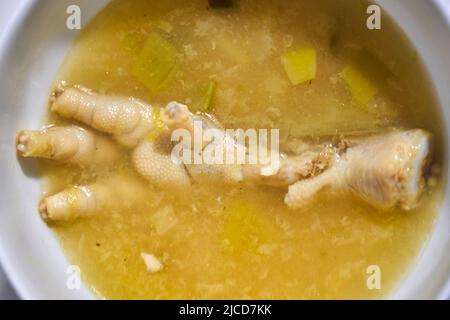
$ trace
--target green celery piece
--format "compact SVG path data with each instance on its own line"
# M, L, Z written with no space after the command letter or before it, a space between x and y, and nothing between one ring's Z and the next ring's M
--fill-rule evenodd
M313 48L306 47L308 48L303 48L292 51L287 52L282 55L281 60L288 77L293 85L297 85L315 79L317 70L316 54L316 50Z
M154 32L149 35L146 41L143 48L138 55L137 59L134 64L132 70L132 74L149 89L151 94L154 94L161 89L174 72L177 64L176 50L172 44L166 39L161 36L158 33Z
M215 80L211 80L206 83L201 83L203 84L198 85L193 89L192 100L190 107L191 111L196 112L209 112L212 108L212 102L216 87L217 85Z
M378 87L373 83L373 81L362 72L361 72L359 68L353 65L348 65L340 74L341 78L345 81L351 93L354 100L358 106L368 111L367 104L374 98L378 91Z

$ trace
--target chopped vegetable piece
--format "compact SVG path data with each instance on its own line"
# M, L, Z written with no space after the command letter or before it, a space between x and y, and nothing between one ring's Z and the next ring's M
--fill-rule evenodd
M178 223L178 218L174 212L174 208L170 205L159 209L154 213L153 213L150 219L153 228L158 235L163 235L165 234Z
M257 253L259 246L265 244L272 244L278 240L280 235L279 231L272 222L267 219L256 206L244 201L235 201L227 208L228 218L225 223L223 234L223 238L227 244L225 249L230 252L237 253L242 253L246 252Z
M141 252L141 257L143 260L145 264L148 271L153 273L161 271L163 269L163 265L159 259L157 258L152 254L144 253L146 252Z
M208 0L209 5L210 7L215 9L222 8L229 8L233 7L233 0Z
M166 126L160 117L160 109L156 109L155 107L155 110L153 114L153 129L147 137L147 140L151 142L154 142L157 137L165 130Z
M305 115L292 122L289 130L290 136L298 138L311 137L319 137L339 135L357 135L373 133L381 131L382 127L389 125L389 123L380 124L377 113L374 113L365 111L358 107L350 105L347 106L329 107L316 115L312 116Z
M196 112L207 112L211 110L212 102L216 87L216 82L213 80L199 85L194 88L192 96L192 101L190 107L191 111Z
M173 72L177 64L176 51L172 44L168 40L153 31L147 39L145 44L133 66L132 74L139 80L150 90L151 94L156 93L164 84L169 78Z
M283 55L281 59L285 70L292 84L296 85L312 80L316 77L316 50L313 48L302 48L297 50L287 52Z
M339 74L346 83L351 93L353 98L357 105L361 107L366 108L367 104L374 98L378 91L378 89L372 81L367 77L357 68L351 65L349 65Z

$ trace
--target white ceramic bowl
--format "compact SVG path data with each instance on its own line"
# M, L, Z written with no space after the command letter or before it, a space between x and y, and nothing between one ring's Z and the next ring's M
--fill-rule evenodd
M85 287L78 290L69 290L66 285L68 277L66 273L68 264L58 243L49 229L39 218L36 212L40 193L40 185L35 173L35 168L20 165L14 149L14 134L20 128L39 128L51 83L62 60L76 34L65 27L67 5L78 4L82 9L83 26L106 4L108 0L51 0L39 1L25 0L6 30L0 44L0 73L2 77L0 84L0 254L2 264L14 286L21 297L35 299L83 299L93 297ZM450 121L450 0L380 0L378 1L407 33L423 60L436 90L446 125L446 136L448 141ZM436 226L431 238L424 248L416 264L392 294L390 298L437 298L444 299L450 296L450 194L448 188Z

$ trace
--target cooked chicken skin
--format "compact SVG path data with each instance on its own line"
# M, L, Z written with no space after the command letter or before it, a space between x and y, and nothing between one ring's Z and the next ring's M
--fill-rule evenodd
M64 127L56 126L45 128L39 131L33 131L23 130L17 133L16 138L16 145L18 153L24 157L39 157L82 166L93 165L106 165L114 163L119 157L120 152L118 147L106 137L92 131L76 126L68 126Z
M164 153L158 150L158 145L148 141L142 141L134 150L132 156L133 165L137 172L146 179L158 185L169 185L176 188L189 187L191 184L190 178L183 165L174 163L171 159L168 153Z
M405 210L409 210L416 207L422 193L424 185L424 170L427 164L430 151L430 135L421 129L406 131L396 131L386 134L379 135L358 141L341 155L336 154L333 163L332 167L317 177L299 181L289 187L289 191L285 198L285 202L289 207L296 208L303 206L314 194L326 187L339 191L352 191L373 205L383 208L399 207Z
M285 187L299 180L316 175L321 172L327 167L333 151L327 144L311 146L302 155L295 156L278 153L276 155L280 160L279 168L271 168L266 165L262 165L263 161L257 161L258 164L230 165L215 165L193 164L186 165L187 170L194 179L202 179L206 177L214 177L231 182L250 181L254 183L265 184L274 186ZM161 112L161 119L168 126L169 130L184 129L188 131L193 137L195 134L195 128L200 126L204 129L218 129L214 124L209 121L191 113L187 106L174 102L170 102ZM202 149L211 144L219 145L225 150L230 151L232 155L236 155L239 149L245 147L238 144L234 137L228 136L225 132L221 141L203 141ZM248 159L250 155L249 150L245 150ZM185 148L192 148L194 144L189 144ZM256 158L258 159L259 155L255 155Z
M386 208L399 207L408 211L417 205L424 186L424 171L430 151L430 135L423 130L395 131L385 134L347 141L343 149L340 143L327 143L307 145L299 155L278 154L280 161L276 169L258 164L234 164L230 165L188 164L173 161L171 157L172 143L169 136L176 129L185 129L193 135L196 126L216 129L221 126L205 118L191 113L187 106L174 102L169 103L160 113L160 118L165 126L156 139L147 139L155 128L155 114L151 106L134 98L111 97L100 95L81 87L60 87L52 96L50 109L63 117L79 121L113 137L119 144L132 149L132 163L138 173L152 183L184 188L212 179L220 180L227 183L239 183L244 182L270 185L289 189L284 202L291 208L301 208L318 192L325 188L341 192L352 192L375 206ZM88 163L113 161L117 155L113 144L102 136L76 126L47 128L41 131L22 131L17 134L16 143L19 154L25 157L43 157L65 162L83 165ZM115 197L114 192L100 183L89 186L76 186L44 199L41 203L40 211L45 220L63 220L86 215L102 207L108 198ZM201 149L216 144L230 150L244 148L233 138L225 134L222 141L202 141ZM182 147L192 148L191 144Z

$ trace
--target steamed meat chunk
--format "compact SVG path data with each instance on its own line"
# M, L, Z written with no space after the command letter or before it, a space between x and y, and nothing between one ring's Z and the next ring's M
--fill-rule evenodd
M314 194L326 187L336 190L353 192L375 206L386 208L399 207L405 210L410 210L417 206L424 187L424 172L430 150L430 135L425 131L418 129L407 131L396 131L354 142L354 146L350 147L341 155L336 154L333 166L322 174L311 179L301 180L290 186L285 201L288 206L295 208L303 206Z
M430 151L430 135L422 130L411 130L402 132L396 132L381 136L371 138L366 142L348 151L347 157L349 164L346 174L346 180L349 186L368 201L386 207L398 206L406 210L412 209L416 206L424 186L424 172Z

